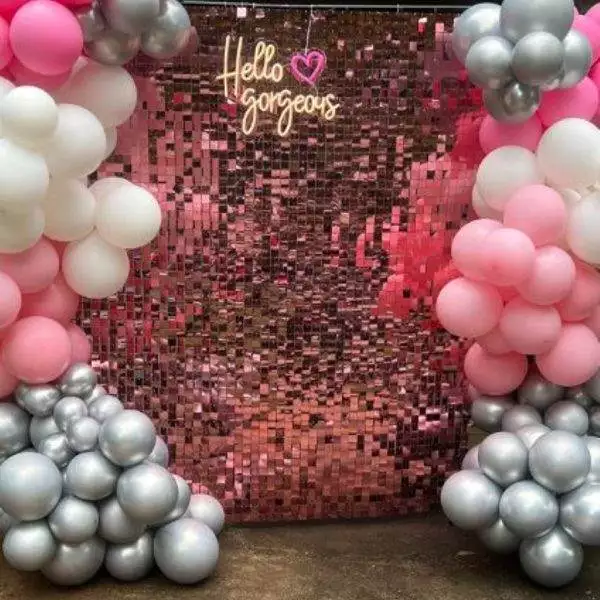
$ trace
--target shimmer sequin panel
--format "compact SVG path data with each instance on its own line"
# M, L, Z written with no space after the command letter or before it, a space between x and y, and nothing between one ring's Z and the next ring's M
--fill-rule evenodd
M466 220L475 165L481 157L476 141L480 102L445 50L454 15L427 13L192 8L192 19L199 32L199 49L167 66L141 61L133 65L141 99L133 120L121 128L119 145L100 175L121 175L149 188L160 200L165 218L159 238L149 247L132 254L132 274L124 292L105 301L85 303L80 322L93 335L95 360L112 392L151 416L169 444L174 469L201 490L208 489L223 501L232 521L319 519L395 515L425 511L436 502L439 488L465 442L467 418L460 377L461 347L436 323L431 309L436 291L450 277L449 246L453 233Z

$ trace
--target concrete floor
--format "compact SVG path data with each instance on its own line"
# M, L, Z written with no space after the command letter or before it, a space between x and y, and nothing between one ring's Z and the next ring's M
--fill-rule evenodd
M550 592L531 585L520 573L516 559L493 556L480 547L474 537L449 526L440 514L427 517L386 522L348 523L321 525L295 525L266 528L231 528L222 535L222 555L218 571L210 581L195 587L176 587L157 575L134 585L117 583L104 574L85 587L69 590L53 587L40 576L15 572L4 563L0 562L0 600L77 598L83 600L269 600L533 600L554 596L566 600L600 600L600 552L588 551L585 569L579 579L565 590Z

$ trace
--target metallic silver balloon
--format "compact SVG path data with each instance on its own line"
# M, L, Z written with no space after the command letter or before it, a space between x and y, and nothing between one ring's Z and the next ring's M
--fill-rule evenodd
M587 411L577 403L565 400L566 401L560 401L551 406L546 412L544 416L544 422L550 429L568 431L577 435L583 435L588 432L589 423L589 419Z
M461 468L464 470L479 469L478 454L479 449L479 445L476 445L468 450L468 451L465 455L461 464Z
M593 398L596 402L600 403L600 370L594 376L583 385L583 388L587 394Z
M88 403L89 411L89 416L93 418L100 423L102 423L109 418L124 410L123 405L119 399L110 395L104 395Z
M187 516L191 517L204 523L211 528L215 535L219 535L224 527L225 521L225 512L220 502L215 498L208 494L193 494L190 500Z
M93 503L82 500L73 496L65 496L59 502L54 510L48 517L48 524L53 535L62 542L73 544L77 544L89 539L94 536L98 528L99 520L98 510Z
M541 485L559 494L568 492L576 488L584 482L590 470L591 462L590 453L584 439L572 433L563 431L551 431L539 439L532 447L529 453L529 467L532 477Z
M43 439L60 432L60 430L53 417L49 416L50 417L33 417L30 422L29 431L31 442L34 448L38 449L40 443Z
M149 29L157 19L161 11L162 5L161 0L124 0L99 0L103 13L111 27L120 32L128 34L139 34Z
M590 470L586 479L587 482L592 483L600 483L600 438L593 436L586 436L584 439L591 457L591 463Z
M542 418L539 412L531 406L525 405L518 405L505 412L502 418L502 430L515 433L520 429L526 426L531 425L541 424Z
M595 406L590 409L589 414L589 433L596 436L600 435L600 406Z
M65 467L73 457L75 454L71 448L64 433L58 433L50 436L41 441L38 446L38 452L48 457L61 469Z
M539 86L553 80L561 73L564 59L563 42L553 35L544 31L537 31L526 35L518 41L514 48L511 66L515 77L522 83L533 86Z
M154 448L146 460L150 462L155 463L167 468L169 464L169 452L168 447L164 440L159 436L157 436Z
M92 402L99 398L107 395L106 389L101 385L96 385L90 394L83 398L86 403L89 407Z
M564 60L560 75L544 89L567 88L573 87L579 83L587 74L591 66L593 57L590 44L586 36L582 33L575 29L571 29L563 41L564 56Z
M172 474L177 486L177 500L175 505L168 515L155 525L163 525L180 518L188 511L191 497L191 490L189 485L183 478L176 474Z
M444 512L448 519L458 527L467 530L476 530L488 527L495 523L499 515L498 510L501 494L501 488L479 471L470 470L456 472L448 478L441 491L441 504ZM194 515L195 505L194 496L190 504L190 513Z
M103 32L94 40L85 44L84 48L87 55L95 61L108 66L121 66L127 63L137 55L140 49L141 40L139 36L126 34L113 30L108 29Z
M578 576L583 564L583 550L580 544L572 538L560 527L555 527L552 531L539 538L524 540L521 544L519 552L521 565L526 574L535 582L546 587L553 588L561 587L569 583Z
M100 522L98 534L104 539L114 544L126 544L131 543L138 539L146 531L146 525L137 521L135 521L124 512L116 497L114 496L102 502L99 508Z
M50 581L58 585L71 586L80 585L90 580L100 569L104 560L106 544L99 537L94 537L79 544L68 544L62 543L58 544L56 553L53 559L43 567L42 572Z
M483 529L478 532L478 537L487 548L498 554L510 554L517 551L521 541L519 537L509 530L500 518L494 524L487 528Z
M511 63L513 52L512 44L500 36L487 36L475 42L471 47L466 57L465 64L469 78L475 84L485 88L500 89L507 85L513 78ZM563 46L558 41L561 51Z
M587 393L582 386L577 386L572 388L568 388L565 395L565 399L574 402L578 404L588 411L594 404L594 400Z
M123 581L136 581L141 579L148 575L154 566L154 544L152 536L148 531L135 541L127 544L115 545L109 545L107 549L105 560L105 565L108 572L117 579Z
M155 59L165 60L175 57L185 49L189 42L192 31L190 18L184 6L176 0L165 0L165 5L159 16L148 30L142 34L141 43L141 49L147 55Z
M498 121L512 123L519 123L528 120L536 111L540 103L540 94L538 88L532 88L518 82L513 82L501 90L497 90L485 89L483 95L484 105L493 118Z
M503 35L512 42L516 42L528 34L534 32L546 32L552 34L560 40L564 39L571 27L574 17L574 4L572 0L526 0L503 0L500 15L500 27Z
M584 483L583 485L562 497L560 507L560 524L567 533L580 543L587 545L596 546L600 545L600 483Z
M154 541L154 552L156 564L165 577L179 584L195 584L205 579L211 575L217 566L219 555L219 543L213 531L205 524L193 519L183 518L168 524L157 530Z
M119 473L119 469L108 460L98 451L80 453L72 459L65 471L65 487L68 492L83 500L96 501L110 496L114 491Z
M506 487L525 478L528 472L528 450L516 434L504 431L491 434L481 442L478 454L479 465L484 474L502 487Z
M58 389L51 385L39 385L31 386L24 384L20 384L15 392L15 397L19 406L34 416L41 417L45 417L51 415L54 407L60 398L60 393Z
M97 2L94 2L88 6L84 6L75 10L74 13L82 30L84 42L90 42L94 40L106 29L107 25L101 10Z
M473 6L464 11L455 22L452 37L452 48L454 53L458 60L464 64L468 51L475 42L486 36L497 36L500 32L500 6L490 3L481 3Z
M515 432L516 434L526 447L529 450L538 439L550 431L550 429L544 425L538 424L525 426Z
M29 429L30 417L24 410L11 403L0 403L0 458L5 458L14 454L24 449L29 446Z
M124 467L128 467L138 464L147 458L153 450L156 442L156 433L153 423L144 413L134 410L123 410L105 421L101 427L98 440L99 448L105 456L115 464Z
M60 400L54 407L53 416L56 423L61 431L65 432L70 421L79 419L88 415L88 411L87 406L81 398L74 396L66 396Z
M33 452L24 452L8 458L0 467L0 505L6 513L18 520L29 521L37 520L45 517L52 511L62 496L62 475L54 463L46 456Z
M133 519L142 523L151 524L163 521L176 505L178 494L178 487L176 481L166 469L153 463L143 463L127 470L119 477L116 490L117 498L124 511Z
M506 411L514 406L514 402L510 396L481 396L473 402L471 410L471 416L474 426L487 432L492 433L500 430L503 416Z
M97 384L98 375L91 366L83 363L75 363L61 376L59 383L60 392L65 396L75 396L83 399L91 393Z
M26 522L16 524L9 529L4 539L2 547L5 559L13 568L23 571L38 571L54 557L57 547L56 543L45 520Z
M535 372L529 374L519 388L517 394L519 403L529 405L541 412L545 411L553 404L563 398L565 392L565 388L551 382L544 378L541 374Z
M5 535L8 530L13 526L18 523L18 521L3 511L0 515L0 534Z
M68 424L66 432L66 437L70 447L76 452L83 452L92 450L97 446L100 428L100 424L95 420L89 416L73 421Z

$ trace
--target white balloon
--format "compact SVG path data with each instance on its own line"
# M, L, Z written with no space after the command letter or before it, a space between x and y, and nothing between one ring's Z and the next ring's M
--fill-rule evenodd
M575 255L586 262L594 264L600 263L600 192L596 192L584 197L581 201L571 208L569 216L566 238L566 240L570 248Z
M537 151L538 162L544 174L556 187L580 190L594 184L600 175L600 132L596 126L586 120L573 118L567 118L556 123L546 130L539 143Z
M107 177L98 180L90 186L90 190L95 197L97 201L101 201L105 197L121 186L126 186L133 185L126 179L119 177Z
M106 66L97 63L90 60L72 76L70 80L56 95L57 99L61 102L76 104L89 110L99 119L106 128L118 126L127 121L134 112L137 101L137 89L134 81L130 74L122 67Z
M566 206L568 210L574 206L581 201L582 197L579 193L574 190L566 188L555 188L562 197Z
M104 155L104 159L110 157L115 150L118 140L118 135L116 127L108 127L110 128L105 128L105 132L107 141Z
M54 133L48 143L44 145L44 152L50 173L54 177L64 179L74 179L88 175L95 171L103 160L106 149L106 135L103 126L92 113L84 108L69 104L62 104L58 106L59 114L58 124Z
M485 218L502 221L502 213L492 208L486 204L476 185L474 185L472 192L472 204L474 211L479 218Z
M94 299L99 299L108 297L119 291L127 281L130 265L126 251L111 245L105 241L94 231L81 241L73 242L68 245L63 256L63 274L68 285L81 296Z
M494 150L485 157L479 166L476 176L476 185L485 203L490 207L501 212L510 198L516 191L522 187L533 184L543 183L543 176L537 163L535 155L525 148L518 146L504 146Z
M45 221L44 212L41 207L37 207L32 212L23 214L7 213L0 212L0 253L5 253L10 254L22 252L33 246L39 241L43 234Z
M20 86L8 92L0 101L0 118L2 122L2 128L3 136L27 147L38 147L51 137L58 123L58 108L53 98L46 92L39 88L31 86Z
M42 156L20 146L7 139L0 139L0 210L4 210L9 212L24 213L30 212L40 204L47 192L49 184L49 175L46 163Z
M132 184L126 186L121 185L104 195L97 205L96 214L96 227L99 235L108 242L120 248L128 249L142 247L151 241L158 233L161 223L161 212L159 204L152 194L140 187Z
M96 199L86 186L81 181L73 179L71 180L52 180L43 203L46 219L44 234L50 239L63 242L70 242L80 240L87 236L93 230L95 221Z

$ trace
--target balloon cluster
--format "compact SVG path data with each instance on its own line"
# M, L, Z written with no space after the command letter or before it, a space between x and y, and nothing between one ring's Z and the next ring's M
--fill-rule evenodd
M15 568L25 571L40 571L53 582L62 585L80 585L92 578L104 564L111 576L124 581L136 581L146 576L156 564L166 577L179 584L192 584L207 578L216 567L219 555L218 535L224 525L224 513L219 501L205 494L192 495L186 480L167 471L169 460L168 446L156 433L153 423L142 412L125 409L121 401L97 384L97 375L89 365L75 364L53 385L19 385L15 392L15 402L0 403L0 529L4 535L2 548L6 561Z
M478 445L470 449L463 461L462 470L448 478L442 491L442 506L449 519L463 529L476 531L482 543L494 552L506 554L518 551L523 569L531 579L547 587L559 587L572 581L581 570L584 556L582 545L600 546L600 437L600 371L582 386L564 388L549 381L536 371L532 371L514 396L475 396L472 409L473 424L490 434Z
M577 14L572 0L538 0L531 2L520 0L504 0L501 6L489 3L478 4L465 11L456 21L452 39L454 54L465 66L470 80L483 88L485 105L490 114L499 121L516 123L528 120L540 109L541 117L560 109L566 98L588 105L598 105L598 92L596 86L586 77L591 66L600 57L600 14L593 12L585 16ZM547 95L541 92L557 90ZM565 92L569 88L577 88L571 92Z

